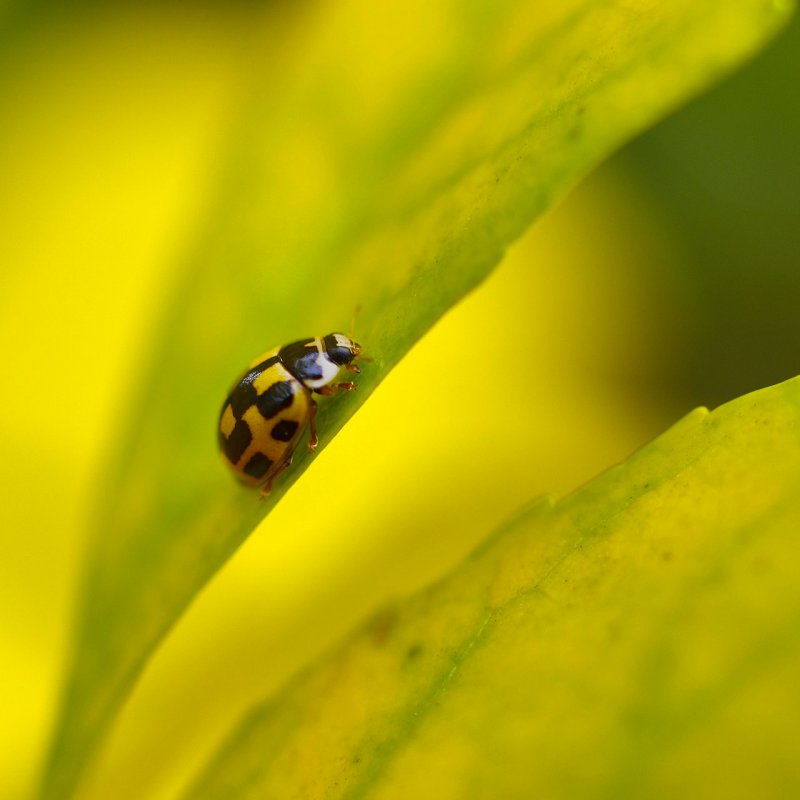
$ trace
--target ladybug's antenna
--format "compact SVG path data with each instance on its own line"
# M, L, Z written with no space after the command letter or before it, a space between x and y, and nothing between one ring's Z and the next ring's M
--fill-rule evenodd
M354 309L352 317L350 329L348 334L349 338L354 340L355 336L355 332L356 322L357 318L361 311L361 304L358 304Z
M355 329L357 317L360 314L362 307L359 303L354 309L352 318L351 327L348 335L351 340L355 342ZM363 354L363 352L359 355L359 359L363 362L371 362L373 359Z

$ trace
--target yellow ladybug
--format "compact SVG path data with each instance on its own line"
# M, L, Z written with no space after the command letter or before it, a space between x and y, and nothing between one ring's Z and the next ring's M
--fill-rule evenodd
M293 453L306 426L310 422L309 452L314 450L318 442L315 425L316 404L312 393L329 396L339 391L355 389L355 384L348 382L333 383L342 368L357 373L361 370L351 361L361 353L361 346L348 337L338 332L322 337L304 339L272 350L255 360L234 386L224 403L219 420L219 445L226 461L243 483L252 486L263 486L262 495L267 496L276 477L291 464Z

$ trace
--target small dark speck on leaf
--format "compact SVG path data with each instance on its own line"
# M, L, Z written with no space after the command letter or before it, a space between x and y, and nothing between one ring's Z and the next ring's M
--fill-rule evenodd
M580 138L583 131L583 126L577 124L572 126L569 130L567 135L569 140L574 141Z
M418 644L414 644L407 649L406 655L406 659L410 661L416 659L421 655L423 650L422 646Z
M397 612L393 609L387 609L376 616L372 621L370 628L370 632L374 643L380 646L385 644L397 622Z

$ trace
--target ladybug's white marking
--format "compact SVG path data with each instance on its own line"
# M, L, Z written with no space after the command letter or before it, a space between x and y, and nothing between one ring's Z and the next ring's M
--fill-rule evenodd
M316 362L322 373L322 377L315 379L304 379L303 382L309 389L316 389L327 385L335 379L340 369L340 367L332 362L325 356L319 356Z

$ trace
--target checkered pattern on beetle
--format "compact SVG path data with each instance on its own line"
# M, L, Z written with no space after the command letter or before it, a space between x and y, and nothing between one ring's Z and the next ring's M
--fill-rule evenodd
M252 362L236 383L223 404L219 422L219 443L224 459L242 482L251 486L262 486L262 495L268 495L276 478L291 464L293 454L307 424L311 427L307 449L312 452L318 444L315 423L316 403L312 394L329 395L356 388L352 381L334 382L342 369L357 373L361 371L353 361L361 352L361 346L345 334L333 333L323 337L305 339L273 349Z

